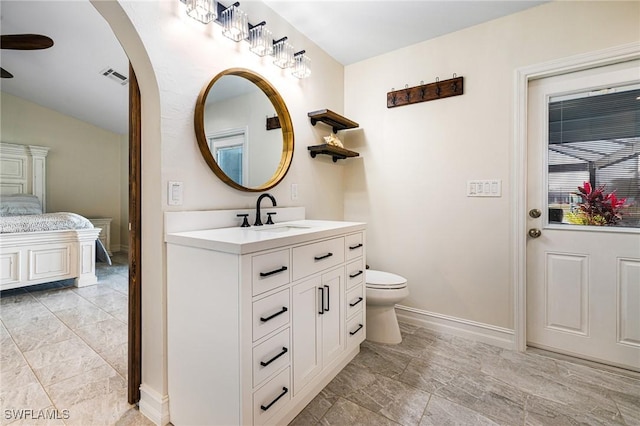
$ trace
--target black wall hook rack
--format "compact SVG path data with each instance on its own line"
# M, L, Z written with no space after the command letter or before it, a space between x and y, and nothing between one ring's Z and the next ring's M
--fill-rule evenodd
M393 91L387 93L387 108L391 108L444 98L461 95L463 94L463 77L457 77L455 73L451 79L441 81L437 78L435 82L412 87L405 87L404 89Z

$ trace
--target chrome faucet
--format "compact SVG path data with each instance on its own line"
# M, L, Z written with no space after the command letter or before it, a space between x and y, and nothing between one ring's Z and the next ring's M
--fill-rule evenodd
M255 221L254 226L262 226L263 224L261 220L261 214L260 210L261 206L261 201L266 197L270 198L274 207L277 206L276 199L271 195L267 193L261 194L258 198L256 206L256 217Z

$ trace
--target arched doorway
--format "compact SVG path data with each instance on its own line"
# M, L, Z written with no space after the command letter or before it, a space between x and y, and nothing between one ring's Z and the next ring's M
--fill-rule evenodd
M149 347L145 360L142 353L142 324L143 320L142 267L145 258L153 259L162 258L162 245L142 242L142 212L145 211L145 221L152 223L162 223L162 213L160 209L151 207L161 196L159 188L149 185L142 194L142 181L160 181L160 148L142 150L147 146L160 141L160 111L159 91L152 65L141 40L133 24L121 5L116 1L103 1L89 0L108 23L128 57L130 62L130 91L129 178L129 265L130 269L129 288L129 331L128 400L130 404L140 401L140 388L143 372L143 362L148 358L162 358L164 351ZM159 371L151 371L146 375L159 380L150 380L163 388L164 369L161 361ZM164 338L162 329L146 329L151 341L159 341L160 348ZM161 283L163 279L162 271L156 269L145 275L145 281ZM151 298L163 296L153 291L148 291ZM146 168L143 173L142 166L143 162ZM149 362L157 367L159 363Z

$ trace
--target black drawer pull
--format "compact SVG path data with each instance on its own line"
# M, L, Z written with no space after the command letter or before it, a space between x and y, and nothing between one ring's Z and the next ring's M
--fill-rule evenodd
M268 410L271 406L272 406L288 392L288 388L284 387L281 389L283 389L282 393L279 396L266 406L262 405L259 407L264 411Z
M358 328L353 331L349 332L350 335L355 335L359 330L363 328L363 325L361 324L359 324Z
M325 299L324 294L324 288L320 287L318 289L320 292L321 293L320 306L318 314L323 315L324 313L324 303Z
M352 279L364 273L362 272L364 271L360 270L354 274L350 274L349 277Z
M283 347L281 352L272 358L268 361L265 362L263 361L260 362L260 365L264 367L268 366L270 364L288 352L288 349L285 347Z
M364 298L360 297L359 296L357 301L353 303L349 303L349 306L352 307L356 306L358 304L364 300L362 299Z
M330 257L333 256L333 253L330 252L325 255L321 256L316 256L313 258L317 261L325 259Z
M361 243L357 244L353 246L349 246L349 249L352 250L353 250L363 247L363 245L364 244Z
M288 269L287 266L282 266L281 268L267 272L260 272L260 277L266 277L282 272L286 271Z
M282 307L282 310L273 314L266 318L260 317L260 319L262 322L266 322L288 311L288 308L286 307Z

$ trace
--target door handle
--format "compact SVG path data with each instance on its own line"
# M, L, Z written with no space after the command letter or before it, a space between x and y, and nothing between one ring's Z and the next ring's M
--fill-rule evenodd
M529 216L533 218L539 218L541 215L541 211L538 209L534 209L536 208L529 210Z
M536 238L540 237L542 233L539 229L535 228L533 228L528 231L528 235L532 238Z

